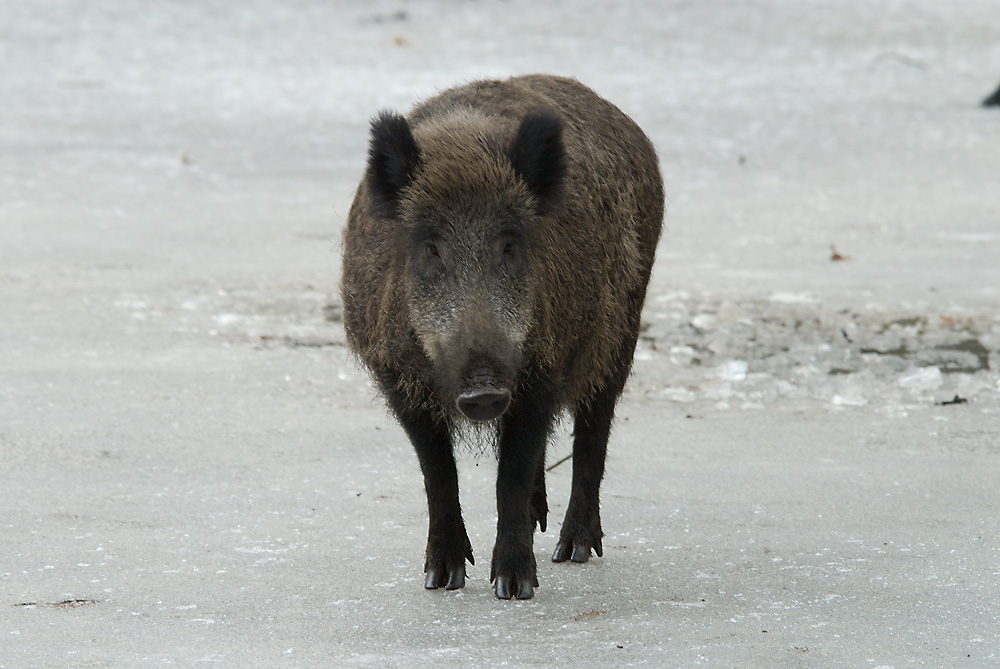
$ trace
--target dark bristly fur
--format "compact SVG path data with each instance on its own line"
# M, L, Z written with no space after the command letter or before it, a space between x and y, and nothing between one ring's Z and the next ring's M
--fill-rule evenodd
M369 170L368 185L376 196L375 200L386 204L388 213L395 215L397 211L399 194L403 187L411 181L420 159L420 153L406 120L399 115L383 112L373 121L371 131L372 136L369 153Z
M345 328L351 348L370 371L417 452L428 498L429 526L425 568L427 588L461 588L466 581L465 561L474 561L460 508L454 442L469 420L484 421L495 430L499 463L496 493L499 518L490 575L498 598L531 598L537 583L532 532L546 529L545 445L557 415L566 410L574 417L573 490L552 560L582 562L603 552L598 496L614 409L631 368L642 306L661 226L664 196L656 155L647 137L623 112L575 80L535 74L501 81L481 81L449 90L417 106L406 118L387 112L373 120L368 169L352 205L344 241L342 292Z
M565 176L565 155L561 140L562 129L559 116L543 107L528 113L522 120L510 150L510 161L513 168L534 194L542 211L554 208L560 199L562 182Z

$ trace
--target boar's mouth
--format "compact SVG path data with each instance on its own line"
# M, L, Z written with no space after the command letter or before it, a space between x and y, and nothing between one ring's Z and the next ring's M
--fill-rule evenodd
M470 374L466 375L456 402L459 411L470 420L478 422L486 422L497 418L503 414L510 404L511 396L509 385L497 378L497 374L488 367L478 367Z

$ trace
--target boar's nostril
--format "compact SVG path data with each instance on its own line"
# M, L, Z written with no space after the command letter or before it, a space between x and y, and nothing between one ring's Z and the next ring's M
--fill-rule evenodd
M496 388L480 388L462 393L457 400L458 409L468 418L475 421L488 421L498 417L507 409L511 396L510 391Z

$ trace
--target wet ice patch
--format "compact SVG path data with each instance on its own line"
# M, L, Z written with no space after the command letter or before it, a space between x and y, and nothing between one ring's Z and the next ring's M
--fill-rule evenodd
M684 403L694 402L698 398L695 392L687 388L669 387L664 389L662 393L664 397L670 401Z
M231 313L221 313L215 315L212 317L215 323L220 326L227 326L232 325L240 321L241 316Z
M856 407L865 406L869 402L859 393L847 393L843 394L836 394L831 398L831 403L836 406L847 406Z
M717 320L713 314L702 313L694 316L691 321L692 325L697 328L703 330L710 330L715 327Z
M190 312L194 312L206 309L211 305L211 301L209 297L205 295L197 295L199 296L190 297L182 300L180 305L182 310Z
M812 304L816 302L816 299L807 293L775 292L770 296L769 301L781 304Z
M640 349L637 349L634 355L634 361L645 362L653 360L657 356L651 350L644 348Z
M748 362L741 360L732 360L724 363L716 368L715 372L718 377L726 381L739 382L746 380L748 371Z
M670 361L676 365L689 365L695 356L695 350L689 346L672 346L669 351Z

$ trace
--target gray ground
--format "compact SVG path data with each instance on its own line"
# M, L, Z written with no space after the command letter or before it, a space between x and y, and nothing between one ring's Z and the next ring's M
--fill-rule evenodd
M659 3L401 2L82 3L66 1L0 3L0 667L216 665L227 666L997 666L1000 662L1000 311L1000 112L978 106L1000 78L996 2ZM569 462L550 472L550 530L537 538L541 586L531 602L496 602L487 582L494 518L493 462L467 453L461 460L466 517L478 560L462 593L424 592L421 571L426 524L422 485L411 449L344 350L337 297L339 235L364 159L367 120L379 107L403 108L457 81L535 71L575 75L618 103L646 128L660 152L670 202L633 379L621 405L604 488L605 556L584 566L548 562L568 494ZM565 426L548 453L553 465L570 450Z

